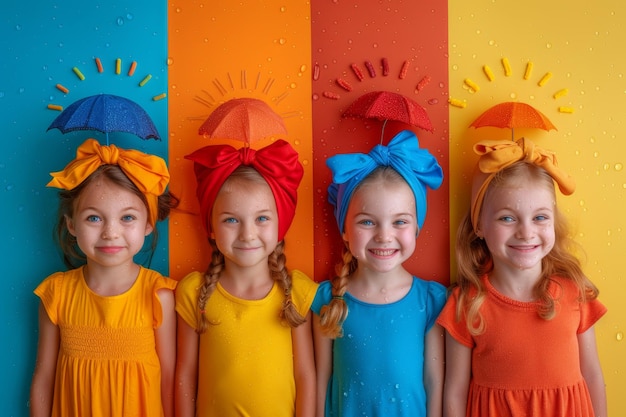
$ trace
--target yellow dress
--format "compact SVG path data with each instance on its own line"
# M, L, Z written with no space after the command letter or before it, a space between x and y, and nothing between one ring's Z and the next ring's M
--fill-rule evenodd
M212 324L206 332L200 335L199 346L199 368L196 417L293 417L295 413L295 401L296 393L294 376L291 328L281 322L279 314L284 298L283 292L276 283L265 298L258 300L249 300L233 297L218 283L205 308L207 317ZM196 327L198 289L203 281L203 273L193 272L179 282L176 293L176 311L192 327ZM300 271L292 270L292 300L301 315L307 315L318 285Z
M89 289L84 279L82 267L68 272L58 272L47 277L33 292L39 296L50 319L60 329L60 343L57 364L52 417L92 416L158 417L163 415L161 397L160 374L160 364L155 347L154 331L162 323L162 311L156 292L161 288L175 289L177 282L149 269L142 268L135 283L127 292L119 295L106 297L98 295Z

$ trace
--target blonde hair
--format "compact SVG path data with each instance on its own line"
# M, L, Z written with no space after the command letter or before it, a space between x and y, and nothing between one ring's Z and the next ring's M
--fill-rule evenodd
M284 253L285 240L279 242L268 258L268 264L271 278L278 283L284 294L284 300L278 316L291 327L296 327L305 322L305 318L298 312L292 300L292 277L286 266L286 257ZM204 333L212 323L207 318L205 312L206 305L218 282L225 265L224 256L219 250L214 239L208 239L212 249L211 261L204 277L204 281L198 292L198 324L197 333ZM235 170L224 183L221 189L247 183L268 185L263 178L254 168L242 165Z
M335 271L336 275L331 280L331 292L332 296L331 301L320 309L320 326L323 333L328 337L333 338L343 337L343 330L342 325L348 314L348 308L344 299L350 276L358 269L358 261L353 256L349 249L348 242L344 242L341 262L336 265ZM355 189L353 193L353 197L365 185L371 184L379 181L388 184L407 183L399 173L389 166L380 166L369 174Z
M454 285L459 287L459 295L455 317L459 320L465 317L468 329L473 336L485 332L485 323L479 310L486 297L486 289L480 279L493 269L493 261L486 242L477 236L471 222L471 215L468 211L458 228L456 241L457 279ZM598 297L598 289L583 272L580 261L575 254L583 252L571 236L567 220L555 204L554 217L555 241L553 248L542 260L542 271L540 279L533 290L538 302L537 314L546 321L551 319L556 315L555 306L557 301L550 295L549 288L552 276L559 276L573 281L579 289L581 303ZM492 181L485 195L485 201L495 188L519 183L523 181L542 183L555 194L554 180L544 169L524 161L520 161L500 171Z

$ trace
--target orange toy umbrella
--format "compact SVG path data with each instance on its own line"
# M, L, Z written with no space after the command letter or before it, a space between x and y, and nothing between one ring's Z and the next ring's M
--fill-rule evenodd
M414 101L400 94L386 91L374 91L363 95L356 99L343 113L343 117L352 116L366 118L373 118L384 121L391 120L403 122L420 128L428 131L433 132L433 127L426 111L423 107Z
M262 100L253 98L239 98L229 100L215 109L204 122L199 129L199 134L214 138L232 139L239 140L249 145L254 142L270 136L288 134L282 117L273 111L269 105Z
M505 102L496 105L488 109L469 125L474 128L487 127L509 128L511 129L520 128L538 128L548 131L553 129L557 130L550 120L542 113L531 105L521 102Z

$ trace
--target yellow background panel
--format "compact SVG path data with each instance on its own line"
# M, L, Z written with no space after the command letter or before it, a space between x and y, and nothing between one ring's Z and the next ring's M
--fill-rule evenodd
M468 2L449 1L450 95L468 104L465 109L450 107L451 230L455 230L460 218L468 207L468 175L475 160L470 147L480 139L511 138L511 130L492 128L469 129L470 123L490 106L503 101L523 101L542 111L559 131L515 130L515 137L524 136L558 153L560 165L576 178L577 189L573 196L559 198L559 205L569 217L586 252L585 271L600 289L600 298L610 310L596 326L596 333L606 381L610 415L617 416L626 415L623 395L626 384L626 305L623 301L626 285L623 275L624 246L626 182L624 164L626 160L624 109L626 58L623 52L626 35L626 3L605 0L585 3L558 0L513 2L480 0ZM504 75L501 59L507 57L513 70L509 78ZM481 68L488 64L496 78L490 83ZM463 83L467 77L481 88L474 93ZM533 62L532 76L526 81L523 76L528 62ZM552 73L550 80L541 88L537 82L548 72ZM554 99L552 94L565 88L569 91L565 97ZM559 106L572 107L575 113L567 114L558 112Z

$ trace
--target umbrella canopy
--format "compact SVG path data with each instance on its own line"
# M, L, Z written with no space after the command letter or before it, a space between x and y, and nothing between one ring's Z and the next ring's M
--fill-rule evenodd
M556 128L547 117L538 110L528 104L520 102L504 102L491 107L478 117L470 126L477 128L491 126L489 127L508 128L512 129L519 128L538 128L548 131Z
M95 130L107 134L107 143L109 132L125 132L133 134L143 139L161 139L150 117L142 107L130 99L110 94L100 94L83 98L73 103L65 109L61 113L46 130L57 128L63 133L78 130Z
M239 140L249 145L254 142L270 136L288 134L282 117L273 111L269 105L262 100L253 98L239 98L229 100L218 107L211 113L199 129L199 134L214 138L232 139Z
M372 118L385 121L392 120L406 123L428 131L433 132L433 126L424 107L412 100L400 94L386 91L374 91L363 95L356 99L343 113L343 117L352 116L366 118Z

